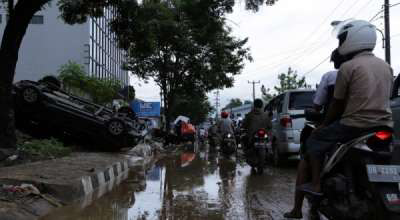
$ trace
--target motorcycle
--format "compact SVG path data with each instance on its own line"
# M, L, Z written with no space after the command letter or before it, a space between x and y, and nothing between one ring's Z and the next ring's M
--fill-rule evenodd
M376 220L380 219L391 220L400 219L400 167L398 161L392 160L393 151L392 136L392 132L391 128L382 127L373 129L369 132L344 144L337 144L333 151L328 154L324 163L321 175L321 182L322 196L318 197L306 195L314 208L329 219L342 220ZM306 125L315 129L315 124L313 120L318 117L315 112L306 111Z
M236 146L235 136L233 134L229 133L228 133L224 135L221 142L221 152L227 156L229 156L236 152L237 144Z
M255 133L253 134L253 138L250 143L249 148L245 148L245 152L246 162L255 170L260 174L262 174L264 170L264 166L266 159L266 154L268 143L268 137L267 133L265 129L260 129Z

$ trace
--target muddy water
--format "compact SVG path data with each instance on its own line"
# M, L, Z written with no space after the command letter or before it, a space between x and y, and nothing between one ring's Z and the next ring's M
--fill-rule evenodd
M192 220L201 219L283 219L282 214L291 207L295 176L296 162L283 169L268 167L263 175L253 175L251 169L243 161L240 156L236 157L225 158L205 147L195 153L188 151L177 155L164 157L156 163L152 169L147 172L145 183L139 183L131 177L112 191L85 208L81 208L77 205L58 210L44 219L86 219L128 220L161 219L188 219Z

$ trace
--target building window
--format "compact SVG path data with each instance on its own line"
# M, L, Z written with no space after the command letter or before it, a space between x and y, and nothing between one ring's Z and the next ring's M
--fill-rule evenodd
M31 24L43 24L44 22L44 16L42 15L34 15L31 20L30 23Z

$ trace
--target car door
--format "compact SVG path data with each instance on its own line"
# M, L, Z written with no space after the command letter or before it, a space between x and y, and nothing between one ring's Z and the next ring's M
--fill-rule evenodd
M400 141L400 105L399 86L400 79L398 76L395 81L392 96L391 101L391 105L392 113L394 124L394 133L395 137L394 139L395 143L399 143Z
M276 140L278 145L281 141L283 137L283 131L282 127L280 123L280 117L283 111L283 103L285 95L286 94L281 94L274 99L273 112L272 123L274 136Z

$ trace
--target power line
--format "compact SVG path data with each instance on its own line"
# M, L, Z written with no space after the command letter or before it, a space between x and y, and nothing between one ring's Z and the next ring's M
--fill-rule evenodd
M326 16L324 20L318 25L316 29L312 32L311 33L308 38L305 39L310 39L324 24L329 18L330 17L334 14L339 7L344 3L344 0L342 0L331 12L328 16Z
M326 58L314 67L309 71L304 74L304 76L312 72L320 66L330 58L330 56L329 56ZM384 11L383 9L381 10L375 15L370 19L370 22L380 14ZM398 5L400 5L400 3L396 3L398 4L390 5L390 7L392 7Z
M359 15L363 10L364 9L368 6L374 1L372 0L369 1L356 12L358 13L355 13L355 17Z
M354 4L349 7L340 17L343 18L356 4L361 0L358 0L354 2Z
M296 64L305 59L305 56L302 55L306 53L308 55L312 54L319 50L329 41L329 37L327 37L326 40L324 40L322 44L318 46L312 45L300 51L300 52L290 56L286 57L285 56L285 60L293 57L294 59L291 60L292 63ZM311 36L319 30L319 29L334 13L341 5L344 1L341 1L331 12L317 28L312 32ZM358 0L348 8L341 16L342 17L346 15L360 0ZM279 64L273 66L274 68L272 69L274 69L281 65L283 63L277 63ZM322 33L318 36L321 36L325 33Z
M308 43L309 41L315 33L317 33L322 26L336 11L344 2L344 0L342 0L325 18L308 36L309 37L305 38ZM295 58L293 59L298 59L302 57L301 55L305 54L308 50L316 50L315 45L309 45L308 47L301 49L297 52L288 56L287 56L280 60L281 61L285 61L288 59ZM276 65L277 64L273 64L273 67L278 66L282 64L282 62L280 62ZM264 68L262 69L267 68L271 65L268 65L268 67L262 67ZM326 40L322 43L325 44Z
M329 56L326 58L314 67L309 71L304 74L304 76L305 76L312 72L324 63L331 57Z

